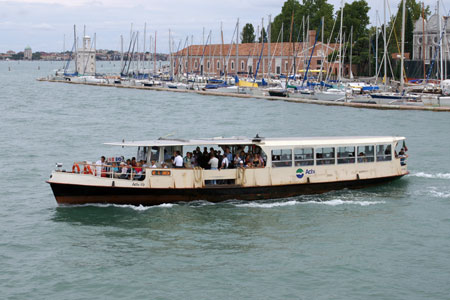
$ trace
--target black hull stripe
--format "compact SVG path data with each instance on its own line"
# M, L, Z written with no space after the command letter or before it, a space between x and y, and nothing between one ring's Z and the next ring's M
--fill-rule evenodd
M346 188L354 189L363 188L384 183L402 177L403 175L360 180L343 181L320 183L313 183L271 186L246 187L236 186L195 188L177 189L137 188L92 186L56 183L49 182L56 199L59 204L84 204L97 203L120 204L142 205L146 206L157 205L165 203L186 202L198 200L205 200L213 202L218 202L232 199L245 200L275 199L310 194L318 194Z

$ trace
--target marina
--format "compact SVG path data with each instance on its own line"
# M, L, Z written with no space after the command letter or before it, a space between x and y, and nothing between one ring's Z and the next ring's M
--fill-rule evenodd
M37 81L45 81L59 83L73 84L88 85L106 87L112 87L128 89L150 90L157 91L161 91L181 93L193 93L203 95L221 96L243 98L252 98L276 101L283 101L295 103L304 103L331 106L342 106L360 108L391 110L414 110L437 111L447 112L450 111L450 106L447 106L448 100L442 100L446 104L443 106L433 106L432 103L439 103L439 98L434 102L429 102L431 105L423 106L421 105L417 106L402 104L374 104L355 102L342 102L330 101L314 100L298 97L290 98L275 96L270 96L247 94L231 93L212 91L195 90L185 89L173 89L169 87L165 87L145 86L141 85L137 86L133 85L120 85L104 83L97 83L93 82L89 83L83 82L71 82L41 78Z

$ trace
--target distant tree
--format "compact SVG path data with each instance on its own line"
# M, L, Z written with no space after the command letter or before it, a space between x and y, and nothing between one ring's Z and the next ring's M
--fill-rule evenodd
M262 29L259 36L258 41L258 43L261 43L262 42L262 38L260 37L263 37L265 43L266 42L268 41L267 34L265 28L262 28Z
M41 58L41 52L34 52L36 53L32 53L32 60L40 60Z
M414 24L422 15L422 7L421 3L414 0L406 0L405 6L406 10L405 23L405 52L410 52L411 54L413 43L413 36ZM401 39L402 17L402 1L400 1L396 15L392 16L387 29L388 35L394 27L394 33L388 46L389 53L399 53L401 48ZM426 19L430 14L430 9L428 5L424 7L423 13Z
M24 57L24 52L18 52L20 53L13 54L11 57L13 60L22 60Z
M408 11L407 11L406 15L405 32L405 53L410 53L410 57L412 57L413 43L413 33L414 27L412 19L412 13Z
M343 35L344 33L347 40L350 36L352 26L353 28L353 40L355 41L359 39L360 37L367 36L368 32L368 27L370 20L368 14L370 8L365 0L360 0L358 1L353 1L351 4L347 3L344 5L343 12ZM338 27L340 23L340 15L341 11L339 9L336 14L337 22L336 26ZM336 31L339 32L339 29Z
M292 13L294 17L294 23L292 33L292 41L302 41L303 37L302 30L303 32L303 25L306 29L308 27L305 25L309 23L309 28L312 30L318 30L322 17L324 17L324 40L326 41L330 35L334 23L333 12L333 5L327 3L327 0L303 0L301 5L298 0L287 0L283 5L280 14L275 17L272 23L271 34L271 41L276 42L282 27L283 29L283 35L280 41L288 42L290 37L290 28ZM319 33L319 39L321 39L321 30ZM309 16L309 22L307 20Z
M327 61L329 62L333 62L337 60L339 55L339 51L335 50L327 56Z
M253 25L249 23L247 23L243 28L241 35L241 43L254 43L255 41L255 31Z

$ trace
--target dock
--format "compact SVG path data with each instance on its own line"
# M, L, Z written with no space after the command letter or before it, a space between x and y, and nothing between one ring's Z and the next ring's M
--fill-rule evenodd
M137 86L103 83L90 83L66 81L43 78L38 78L37 81L42 81L60 83L85 85L106 87L123 88L145 90L160 91L182 93L193 93L201 95L218 96L226 97L262 99L272 101L282 101L296 103L314 104L318 105L337 106L371 109L388 110L416 110L425 111L446 112L450 112L450 107L428 106L398 105L376 104L363 103L341 102L317 100L284 97L268 96L243 94L229 93L215 92L211 90L206 91L202 90L174 89L162 87L144 86Z

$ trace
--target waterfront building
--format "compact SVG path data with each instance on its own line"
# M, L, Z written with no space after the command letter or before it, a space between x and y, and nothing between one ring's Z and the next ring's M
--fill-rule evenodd
M439 59L440 57L440 53L436 52L439 47L440 40L439 19L439 15L434 14L427 20L423 20L421 16L415 23L413 35L413 60L425 61L428 65L434 58ZM450 60L450 26L447 25L446 31L442 41L443 54L444 60ZM442 17L442 26L444 26L447 17Z
M32 50L30 46L27 46L24 50L24 59L27 60L32 60Z
M333 43L328 45L319 41L314 45L316 37L316 30L309 30L306 42L288 43L289 42L280 43L271 43L269 52L268 44L254 43L240 43L237 48L235 44L192 45L172 54L174 74L192 73L216 76L225 73L230 74L251 75L255 73L259 63L258 76L262 74L280 75L293 74L294 68L299 75L304 74L310 60L309 70L316 74L322 70L333 74L337 74L340 66L338 61L327 62L328 55L335 51L339 51L339 43Z
M96 49L92 46L91 42L91 38L88 36L84 36L83 41L82 48L77 48L76 66L76 70L78 74L85 75L95 75L96 71Z

